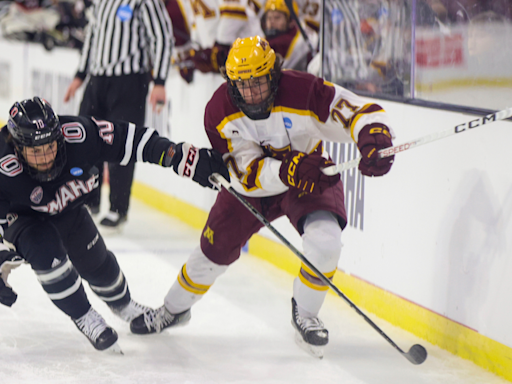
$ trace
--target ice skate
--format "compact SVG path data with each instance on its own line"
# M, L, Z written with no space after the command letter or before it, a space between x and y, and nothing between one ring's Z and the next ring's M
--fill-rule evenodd
M186 325L190 321L191 315L191 310L189 309L178 314L172 314L163 306L156 309L150 309L133 320L130 325L131 332L137 334L144 334L159 333L166 328Z
M132 298L127 306L119 308L110 307L112 311L115 315L119 317L126 322L130 322L137 317L146 312L152 309L136 302Z
M296 302L294 298L292 298L292 324L296 330L295 339L296 344L302 349L304 350L314 357L319 358L323 358L324 347L328 344L328 332L321 320L316 317L310 318L300 316L298 310Z
M107 214L100 222L99 228L102 235L112 235L121 233L127 221L127 214L121 214L117 212L109 211Z
M118 336L115 330L109 326L107 324L101 315L99 314L91 307L87 313L81 317L73 320L77 327L88 339L94 347L96 349L100 351L107 350L122 354L121 348L117 345Z

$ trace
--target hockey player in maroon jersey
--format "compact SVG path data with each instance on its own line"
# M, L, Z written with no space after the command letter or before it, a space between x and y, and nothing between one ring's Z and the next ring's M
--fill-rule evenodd
M230 177L218 152L206 149L198 149L187 143L176 144L158 135L155 130L120 121L99 121L93 118L77 116L57 116L46 101L35 97L14 104L10 110L8 122L0 131L0 244L0 303L12 307L18 296L6 282L10 270L25 261L30 264L43 288L56 306L69 316L97 350L113 349L118 350L116 333L90 305L82 284L82 279L86 280L92 289L110 308L116 315L128 322L148 309L131 299L127 283L113 253L108 250L84 204L86 198L98 185L98 169L94 166L99 160L119 163L123 165L136 161L150 162L174 169L179 175L190 178L202 185L212 187L207 178L216 171Z
M294 69L302 71L306 71L307 65L312 58L313 54L307 44L296 23L291 17L290 12L284 0L267 0L261 20L261 26L267 40L273 50L284 58L283 69ZM317 35L312 33L307 37L311 40L315 40L313 45L316 46ZM300 14L297 4L294 0L293 7L296 15Z
M271 49L267 41L256 36L237 40L230 51L224 71L226 82L219 87L206 107L205 116L205 128L213 148L222 153L231 175L231 185L270 221L286 215L297 231L302 235L304 256L331 280L336 270L341 250L341 233L346 224L343 188L339 176L325 176L321 169L332 164L323 146L323 140L357 144L362 156L359 169L366 176L380 176L386 174L391 168L393 158L377 159L377 151L393 144L387 114L380 106L364 99L341 87L309 74L291 70L281 71L282 58ZM193 251L164 300L164 306L146 312L131 322L131 331L140 334L159 332L165 328L185 323L191 318L191 308L209 289L217 278L240 256L241 248L263 225L229 192L222 190L211 210L200 239L200 245ZM323 356L322 347L328 343L328 332L318 315L328 288L304 263L293 285L292 310L292 323L296 330L301 346L316 356Z

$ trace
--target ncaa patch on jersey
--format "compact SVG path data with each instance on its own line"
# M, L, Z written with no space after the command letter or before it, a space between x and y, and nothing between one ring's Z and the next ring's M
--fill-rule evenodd
M287 117L284 117L283 120L284 124L286 129L291 129L293 125L291 119Z
M42 201L43 195L43 190L41 186L37 186L39 187L34 188L30 195L30 199L33 203L38 204Z
M74 176L81 176L83 174L83 170L81 168L75 167L73 168L71 168L70 173Z
M128 5L123 5L119 7L116 14L119 19L124 22L125 21L127 21L131 19L133 15L133 12L130 6Z

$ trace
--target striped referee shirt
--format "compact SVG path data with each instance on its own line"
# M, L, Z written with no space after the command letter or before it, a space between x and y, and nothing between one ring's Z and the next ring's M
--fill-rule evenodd
M76 76L84 80L88 73L94 76L116 76L152 72L155 84L164 84L169 70L171 54L174 41L171 20L162 0L94 0L93 7L93 12L86 29L86 35L79 65Z

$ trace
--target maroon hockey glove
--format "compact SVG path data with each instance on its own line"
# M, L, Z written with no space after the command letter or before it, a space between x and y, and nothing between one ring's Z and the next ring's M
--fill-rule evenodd
M324 158L318 154L313 154L309 155L303 152L297 151L292 151L285 154L280 167L279 177L285 185L313 194L321 194L327 189L337 184L340 180L340 175L326 176L321 169L335 164L333 162Z
M194 75L194 68L184 67L182 68L180 68L179 73L180 71L180 76L189 84L193 81Z
M195 65L192 60L191 55L196 52L192 49L179 49L181 50L176 49L176 53L171 60L173 66L178 67L180 75L189 85L193 81Z
M385 148L392 146L392 142L391 135L388 128L382 124L372 124L365 127L360 131L357 144L362 157L359 165L359 169L362 174L368 176L381 176L389 172L390 169L394 160L394 156L378 159L378 151Z
M230 46L223 45L217 43L211 48L200 50L192 50L190 59L194 62L195 68L204 73L213 72L218 73L220 67L224 66L227 56L229 52Z
M175 151L170 164L178 175L182 177L189 178L203 186L215 189L208 178L214 173L218 173L224 177L227 181L230 181L229 172L224 162L220 153L215 150L203 148L199 149L188 143L180 143L175 145L174 150Z
M0 270L1 274L0 283L0 303L7 306L11 307L17 299L17 295L7 283L7 278L11 270L21 265L25 261L15 252L6 250L2 250L0 253Z

